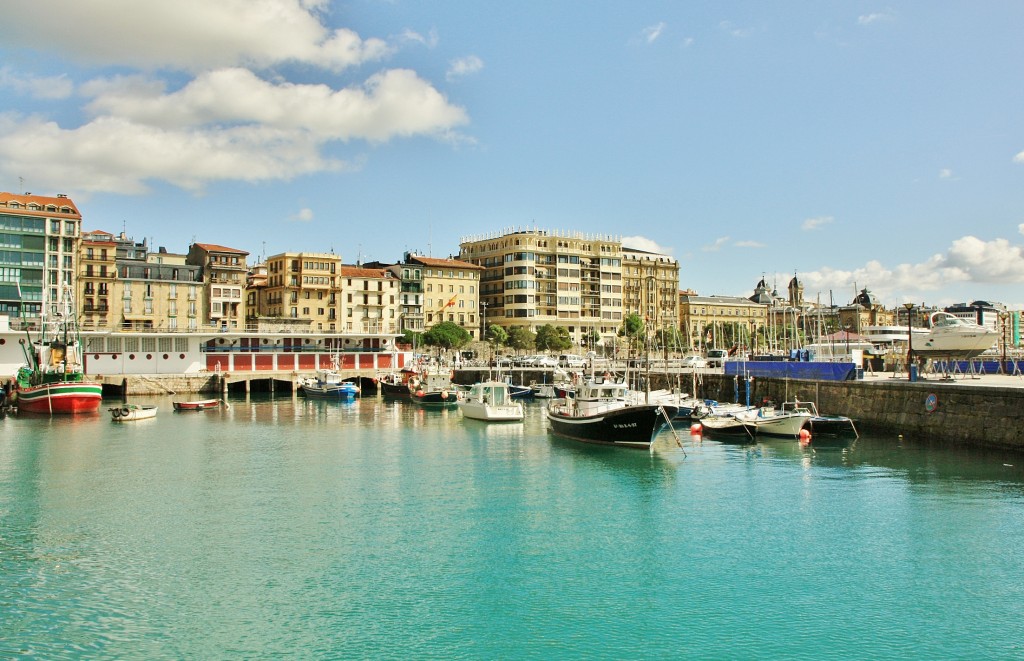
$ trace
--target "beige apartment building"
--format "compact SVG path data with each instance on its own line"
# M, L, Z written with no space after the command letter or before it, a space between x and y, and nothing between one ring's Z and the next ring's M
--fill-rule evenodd
M340 330L347 334L401 334L399 320L401 281L387 269L345 265L340 267L339 273L340 291L339 313L341 324Z
M123 233L116 235L101 231L83 233L79 259L78 291L81 325L84 330L194 331L200 328L205 296L201 267L186 264L186 255L167 252L163 247L153 254L145 242L136 242Z
M627 315L636 313L643 318L650 331L674 329L679 325L679 262L666 255L623 246L622 251L623 312Z
M243 292L247 276L246 256L250 253L240 250L215 244L193 243L189 248L186 258L187 264L202 267L206 306L201 310L201 323L205 326L214 327L226 330L241 330L244 326L246 316Z
M254 267L259 276L250 275L248 281L255 294L251 302L255 304L254 309L249 311L249 324L254 325L257 318L262 325L269 319L276 319L289 328L300 331L335 332L341 330L338 314L340 283L341 257L335 254L327 253L287 252L268 257L263 265Z
M619 238L608 235L594 235L577 232L533 229L466 237L460 241L460 260L480 266L480 297L487 323L504 327L525 326L533 331L546 324L565 327L577 345L585 346L588 335L597 334L602 340L613 341L623 320L623 251Z
M410 253L406 258L404 267L414 271L419 267L422 290L422 313L424 331L441 322L456 323L468 332L473 341L481 338L480 282L481 266L467 260L448 258L433 258Z
M679 295L680 327L691 348L699 352L706 348L729 348L736 345L748 347L756 347L756 338L763 334L767 322L769 306L749 298L726 296L701 296L686 292Z

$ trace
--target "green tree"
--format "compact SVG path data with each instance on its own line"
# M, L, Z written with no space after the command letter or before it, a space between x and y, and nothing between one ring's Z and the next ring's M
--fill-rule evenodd
M624 318L622 325L619 332L619 336L625 336L628 340L631 353L633 352L638 341L645 333L645 325L642 317L635 313L633 313Z
M402 338L398 339L398 343L418 347L423 346L424 343L423 338L423 334L418 332L407 329L405 329Z
M536 348L536 335L526 327L520 326L512 326L508 332L508 339L507 344L518 352L530 350Z
M437 347L446 350L457 349L463 346L469 342L471 338L469 332L454 322L441 322L433 327L423 334L423 341L429 346Z
M572 341L567 329L561 326L554 326L549 323L538 328L536 335L535 342L537 349L559 351L569 349L572 345Z
M490 343L495 350L499 347L504 346L508 343L509 335L502 326L492 325L487 328L486 340Z

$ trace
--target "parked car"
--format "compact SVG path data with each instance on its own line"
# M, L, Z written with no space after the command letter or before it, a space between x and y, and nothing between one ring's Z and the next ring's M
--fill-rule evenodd
M559 365L558 361L553 357L541 355L539 356L535 356L532 365L533 367L550 368L558 367Z
M689 355L681 360L681 366L685 368L703 368L708 367L708 361L700 355Z
M728 357L728 352L723 349L709 349L707 352L707 367L724 367L724 363Z
M557 363L559 367L571 369L582 369L586 367L587 363L583 357L573 354L563 354L558 357Z

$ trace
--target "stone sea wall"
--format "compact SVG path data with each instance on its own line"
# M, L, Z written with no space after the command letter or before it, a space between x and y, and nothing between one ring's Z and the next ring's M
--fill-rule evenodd
M1004 449L1024 450L1024 389L1019 387L973 386L968 384L915 382L890 380L828 382L776 379L755 379L751 385L751 404L768 399L778 404L796 399L814 401L820 413L846 415L854 419L859 429L898 434L908 439ZM705 375L697 394L722 401L733 401L737 386L734 376ZM745 401L742 380L739 384L740 401ZM652 377L652 388L659 382Z

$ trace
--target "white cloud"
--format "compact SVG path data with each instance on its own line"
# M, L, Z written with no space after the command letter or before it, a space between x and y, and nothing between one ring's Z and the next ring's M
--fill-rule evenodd
M414 31L406 29L399 36L399 40L405 42L421 44L429 48L433 48L437 46L439 39L437 32L435 30L431 30L426 37Z
M635 236L624 236L620 239L623 247L654 253L668 255L672 255L672 248L667 248L663 247L653 240L642 236L637 235Z
M744 38L750 36L755 31L751 28L739 28L737 27L729 21L721 21L719 24L719 28L723 30L733 37L738 38Z
M1024 234L1024 223L1018 225L1018 231L1019 233Z
M470 55L452 61L446 74L446 79L451 81L464 76L476 73L483 69L484 63L477 55Z
M819 216L817 217L808 218L803 221L801 228L804 230L814 230L818 229L822 226L834 222L834 217L830 216Z
M297 212L289 216L289 221L302 222L308 222L313 220L314 214L310 208L306 207L301 209Z
M0 172L9 176L22 176L43 186L70 191L93 192L102 191L135 194L147 192L149 180L164 180L187 190L200 191L208 182L221 180L260 181L286 179L315 172L346 169L343 162L322 156L319 143L307 132L255 126L202 129L169 129L133 123L120 118L104 117L76 129L68 130L38 118L25 119L6 115L0 118Z
M934 255L920 263L887 266L876 260L869 261L863 266L848 271L826 267L815 271L799 273L810 301L813 297L809 292L834 292L838 304L846 304L855 287L867 287L877 294L885 304L891 306L898 300L923 300L929 296L942 295L958 285L965 285L974 290L1000 285L1024 285L1024 247L1012 244L1004 238L985 241L972 236L966 236L954 241L944 253ZM986 298L986 294L978 294L974 298ZM1018 229L1024 234L1024 223Z
M388 70L370 77L362 86L335 90L325 85L273 84L261 79L248 70L233 68L204 73L178 91L166 94L159 83L138 78L121 78L82 85L83 94L96 95L87 107L93 114L115 116L129 121L166 128L243 123L254 123L275 129L307 131L319 139L386 141L392 137L442 133L468 122L464 109L449 104L443 95L411 71L402 69Z
M1017 154L1016 154L1013 160L1016 163L1024 163L1024 151L1021 152Z
M766 247L766 244L757 241L749 240L745 240L741 241L736 241L734 244L735 247L746 248L762 248Z
M305 63L338 71L390 55L392 48L382 39L363 39L349 29L329 30L318 15L325 4L292 0L184 0L141 3L136 0L106 0L102 2L82 2L78 0L49 0L43 4L34 0L6 0L0 4L0 40L8 46L38 47L38 35L46 34L47 46L95 63L158 68L166 67L193 70L241 65L262 68L285 62Z
M712 244L703 246L701 251L708 252L717 252L730 241L730 237L728 236L717 238Z
M867 14L860 15L857 20L857 24L864 26L880 22L888 22L895 19L895 13L889 10Z
M953 175L952 169L944 168L939 171L939 179L952 179Z
M655 42L662 34L666 26L666 22L660 22L657 24L644 28L642 32L643 38L648 44Z
M0 69L0 88L10 89L19 94L26 94L36 99L53 100L67 99L74 93L74 83L65 75L48 77L20 76L13 71L11 67L5 66Z

